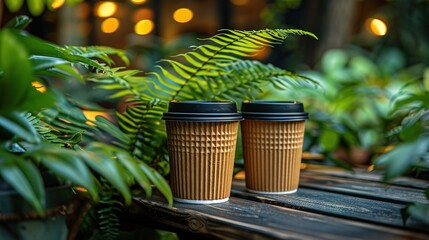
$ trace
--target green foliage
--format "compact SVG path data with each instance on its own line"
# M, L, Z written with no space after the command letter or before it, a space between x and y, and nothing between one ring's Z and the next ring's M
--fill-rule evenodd
M150 198L153 184L158 187L171 205L172 199L171 192L164 178L144 163L134 158L127 152L114 146L98 142L95 137L101 130L86 124L88 121L75 101L65 97L63 93L50 87L50 81L74 78L82 80L85 75L95 71L97 75L112 76L109 64L114 64L109 54L116 54L127 64L128 60L123 51L105 47L60 47L16 30L23 28L29 21L26 17L21 17L6 26L18 28L0 30L0 84L1 90L0 126L1 132L0 137L0 177L15 189L23 198L29 202L40 215L44 215L44 187L39 169L47 169L68 184L84 187L94 201L98 201L101 188L106 187L118 192L127 205L131 202L130 186L139 184ZM30 84L36 79L46 87L46 92L39 92ZM100 185L100 178L105 179L106 183ZM19 153L12 152L13 149L19 149ZM16 71L16 66L20 66L20 71Z
M32 19L27 16L18 16L16 17L6 24L5 28L15 29L22 30L24 29L31 23Z
M33 80L32 69L32 64L28 60L29 56L25 46L18 42L12 31L8 30L0 31L0 47L1 51L0 60L0 77L0 114L5 114L14 110L18 111L23 109L36 110L39 108L52 105L53 99L47 94L41 94L30 85ZM16 71L16 66L20 66L20 71ZM9 79L14 79L13 81L9 81Z
M35 174L38 170L34 163L26 161L23 157L17 155L2 151L0 151L0 173L3 179L13 187L26 201L30 202L35 209L40 215L44 216L44 201L45 193L43 189L43 185L41 177L39 174Z
M429 167L427 160L422 159L427 153L429 145L429 137L425 136L427 137L422 137L414 141L406 142L399 145L389 152L383 155L375 161L375 166L379 168L379 167L383 166L386 170L385 175L386 181L403 175L409 171L411 167L414 167L419 165Z
M298 75L280 68L274 66L270 64L264 64L257 61L237 61L222 70L229 74L220 74L220 76L206 77L204 85L199 83L198 88L192 87L192 96L190 93L190 99L210 99L214 100L219 99L227 99L234 100L238 102L244 99L252 99L260 93L263 92L261 86L268 83L274 85L272 86L279 90L284 90L293 87L313 88L317 89L319 86L317 82L306 77Z
M103 191L102 194L102 198L99 205L96 208L99 221L98 223L100 231L100 234L94 239L103 239L110 240L117 239L120 233L119 229L120 225L119 214L123 212L123 206L122 202L117 198L119 197L115 191Z
M416 82L413 84L407 84L401 90L399 95L394 100L394 106L391 115L394 121L390 131L386 134L394 148L390 151L380 156L375 162L375 166L379 169L384 169L384 180L390 180L400 176L416 173L429 170L429 108L427 107L429 103L429 91L421 83ZM410 216L428 225L429 204L425 203L413 203L405 208L401 212L405 224ZM429 187L424 193L429 200Z
M198 89L206 89L204 78L219 77L228 73L228 69L225 69L240 58L253 56L264 47L271 47L275 44L280 44L287 38L289 34L308 35L317 38L311 33L294 29L277 29L275 30L243 31L235 30L227 30L206 40L210 42L199 46L192 47L192 51L178 55L184 63L174 60L161 60L161 62L167 62L172 69L168 72L164 67L159 66L159 73L154 73L157 81L157 89L168 94L166 100L173 100L190 99L193 95L193 90Z
M409 88L413 89L412 93L407 94L403 94L396 101L391 115L400 119L399 124L393 126L391 130L386 135L391 139L391 143L396 145L394 149L381 156L375 163L377 167L381 167L386 168L385 178L388 180L405 174L414 168L424 168L429 169L429 161L428 157L429 146L428 142L429 138L429 111L428 107L429 101L429 92L420 83L410 85L406 85L402 92Z
M409 215L426 224L429 224L429 204L415 203L414 203L408 207L407 210L407 211Z

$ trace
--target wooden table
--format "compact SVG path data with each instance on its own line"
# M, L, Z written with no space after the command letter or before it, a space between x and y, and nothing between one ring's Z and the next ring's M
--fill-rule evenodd
M403 207L412 202L427 202L422 190L429 185L428 181L404 178L397 179L393 183L388 185L382 182L380 175L372 174L359 169L355 174L343 171L322 168L317 169L302 169L299 189L297 193L286 195L266 195L254 194L246 191L244 179L234 179L230 200L225 203L206 205L198 205L174 203L173 207L169 208L163 198L157 195L148 200L142 197L134 197L133 202L125 214L126 221L137 225L141 224L176 232L184 239L323 239L429 239L429 226L425 226L411 218L404 226L400 211Z

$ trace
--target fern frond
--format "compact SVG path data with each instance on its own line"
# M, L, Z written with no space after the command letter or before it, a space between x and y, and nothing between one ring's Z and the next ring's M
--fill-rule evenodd
M153 82L145 76L138 76L141 72L137 70L122 70L122 68L112 68L114 69L105 68L104 70L88 76L87 80L100 84L98 87L99 88L111 91L115 91L116 92L109 97L112 98L120 98L126 96L131 96L135 99L142 101L150 101L154 99L147 94L147 93L152 91L153 87Z
M244 99L253 99L262 91L261 86L264 84L271 83L277 88L282 89L299 86L302 87L310 87L317 88L319 87L319 83L311 79L276 67L270 64L264 64L258 61L242 60L233 63L223 70L228 72L228 74L215 77L206 78L205 81L190 83L189 87L192 91L194 99L229 99L237 101Z
M129 140L126 144L129 148L125 149L133 156L151 165L158 158L164 153L161 152L163 144L165 144L166 134L164 125L161 119L163 112L165 112L167 106L162 104L149 105L142 102L133 102L130 108L129 106L124 113L117 113L118 125L126 134Z
M209 42L200 46L192 47L192 51L179 55L181 61L171 60L163 60L160 62L166 62L172 68L168 70L159 65L159 71L153 74L159 84L157 86L162 92L166 92L171 95L169 100L180 99L186 99L190 96L189 94L192 90L189 83L201 81L208 77L220 77L226 73L223 69L233 62L243 57L249 57L254 55L264 47L269 47L283 42L290 34L305 35L311 36L316 38L313 34L305 31L294 29L269 29L265 30L253 31L229 30L225 30L218 34L205 40Z
M48 109L39 113L37 117L47 126L48 125L51 131L43 136L48 140L53 137L52 134L56 135L58 139L66 141L68 139L72 140L74 136L77 137L77 133L86 137L91 138L94 136L93 131L96 131L96 129L92 129L92 127L87 124L87 120L85 116L81 112L77 110L75 111L65 112L64 109L58 108L51 108L53 109ZM39 126L41 131L46 130L46 128L42 129L42 126Z
M114 193L113 188L105 183L105 186L101 194L100 205L97 206L97 213L99 221L99 228L101 232L102 239L109 240L113 240L117 239L120 233L120 219L119 215L123 212L123 205L121 201L117 200L120 196L115 192Z
M129 60L125 53L125 51L109 47L99 46L80 47L78 46L65 46L64 49L67 54L69 54L87 58L94 58L99 59L110 65L114 64L114 60L109 56L112 55L116 55L121 58L122 61L127 65L129 64Z
M44 140L60 147L74 148L74 146L78 144L81 140L82 139L83 131L80 131L65 133L55 128L49 124L38 119L37 117L31 116L31 122L35 127L37 131Z

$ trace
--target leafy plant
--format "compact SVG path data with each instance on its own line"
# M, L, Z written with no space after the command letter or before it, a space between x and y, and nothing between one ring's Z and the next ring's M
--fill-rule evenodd
M131 201L130 185L138 184L150 197L152 191L151 184L157 186L171 205L172 199L170 190L164 178L142 161L138 161L125 151L114 146L96 141L95 137L100 130L86 124L87 120L78 106L49 84L54 80L75 78L81 79L92 70L114 77L107 64L114 62L108 54L115 54L127 60L122 51L104 47L62 47L43 41L21 31L31 20L26 17L19 17L9 24L8 28L0 30L0 87L1 91L0 126L0 177L12 187L42 216L44 215L45 196L41 171L46 169L67 183L85 188L94 201L99 201L99 193L107 185L119 192L126 205ZM44 92L37 91L32 85L35 80L45 88ZM82 142L83 136L92 141ZM105 183L101 184L102 179Z
M399 123L390 130L387 135L394 146L392 150L379 157L375 162L376 168L384 170L384 177L386 181L404 175L418 176L421 173L429 170L429 91L419 83L415 83L410 86L408 85L404 87L401 95L399 95L395 102L395 106L392 112L394 119L400 119ZM429 225L429 203L413 203L402 210L404 222L411 216ZM424 192L427 199L429 200L429 186ZM408 90L416 85L418 88L412 91Z

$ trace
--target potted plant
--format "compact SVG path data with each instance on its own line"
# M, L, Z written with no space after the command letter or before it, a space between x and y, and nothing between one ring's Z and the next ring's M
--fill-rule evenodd
M104 189L113 189L120 195L120 199L127 205L131 200L131 185L138 184L150 196L153 184L158 187L171 204L171 193L165 180L155 171L143 162L137 161L125 151L109 144L99 142L95 137L97 130L93 127L84 123L88 121L82 113L82 109L56 89L52 81L74 78L81 79L89 70L98 71L113 78L114 74L102 62L111 63L110 54L123 55L122 51L108 48L91 47L87 48L71 47L63 48L39 39L22 31L29 22L29 18L21 16L16 18L0 31L0 123L0 180L1 210L0 219L3 223L0 232L4 238L14 237L32 239L37 229L43 238L54 231L48 230L60 226L64 227L65 223L57 220L65 220L63 216L70 210L71 196L79 192L86 195L95 203L99 201ZM61 239L67 237L67 231L58 230L52 239ZM38 82L42 91L38 91L31 83ZM77 185L81 191L75 190ZM40 222L47 225L41 227ZM26 230L21 229L24 224Z

